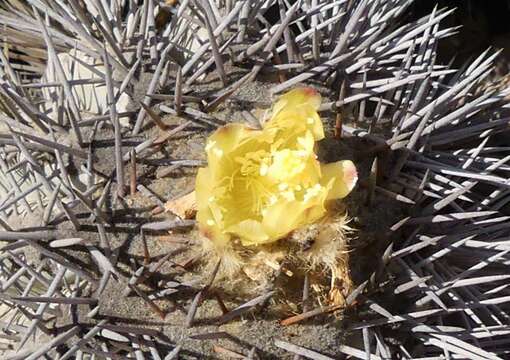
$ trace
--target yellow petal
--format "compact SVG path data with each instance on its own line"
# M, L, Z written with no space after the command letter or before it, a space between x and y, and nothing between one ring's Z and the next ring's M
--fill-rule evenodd
M284 237L304 223L304 203L297 201L286 201L280 198L280 200L266 208L264 214L262 222L265 230L273 241L275 241Z
M320 94L315 90L311 88L297 88L281 96L273 108L271 119L265 124L264 129L274 127L282 129L288 129L300 133L305 130L310 130L316 140L324 139L324 132L321 120L317 112L321 102Z
M303 201L307 210L304 213L304 222L308 224L312 223L318 220L324 216L326 212L325 202L332 185L332 182L325 187L318 184L314 186L307 189L303 197Z
M310 131L306 131L303 135L297 138L297 144L300 150L302 150L308 153L308 154L312 154L314 152L315 142L316 141L313 135Z
M308 208L307 209L304 214L304 224L311 224L317 221L323 217L326 213L326 209L324 206L323 202L320 202L315 205Z
M268 174L269 178L276 182L281 182L294 185L300 185L304 187L311 186L319 181L320 175L320 165L316 158L314 151L314 147L315 141L310 131L306 131L305 133L298 137L291 148L286 144L279 149L281 150L273 149L272 154L272 162L268 170Z
M195 196L198 210L208 206L208 200L211 195L213 188L213 181L211 181L212 174L209 167L204 168L199 168L197 174L195 182Z
M250 142L271 142L274 136L274 132L265 132L249 127L244 124L236 123L231 123L219 128L207 139L206 150L208 156L216 156L216 157L236 151L240 147L246 145ZM253 150L249 148L245 150Z
M326 212L324 205L324 201L327 194L325 190L306 201L297 201L299 200L288 201L280 200L266 209L262 222L265 230L270 236L270 241L275 241L284 237L301 226L315 222L324 216Z
M314 184L318 183L321 177L321 166L319 162L313 157L309 157L306 161L306 165L305 169L301 175L301 182L304 187L309 187Z
M288 108L293 108L305 105L309 106L313 109L317 111L320 106L321 102L321 97L319 93L314 89L310 87L300 87L292 90L282 95L279 99L275 104L273 108L272 117L276 116L281 110Z
M352 161L348 160L344 160L333 163L321 165L322 178L321 183L324 187L333 179L333 183L326 200L345 198L352 190L357 182L358 177L356 168Z
M243 147L247 149L257 146L253 144L257 141L260 136L264 136L268 138L270 134L264 134L259 130L252 129L243 124L233 123L224 126L218 129L209 137L205 148L207 155L208 164L212 171L212 175L219 178L231 175L235 168L233 161L233 157L246 151L239 150Z
M252 129L243 124L237 123L231 123L233 124L228 124L217 129L208 139L206 149L208 155L217 155L219 149L220 150L227 154L247 139L257 130Z
M252 219L248 219L241 222L226 229L226 232L231 233L236 235L240 238L242 245L246 246L264 244L262 243L267 243L270 239L264 228L260 222Z
M270 119L264 126L264 130L273 129L275 128L280 130L281 134L279 136L284 138L287 142L291 139L295 139L306 131L310 131L316 141L320 140L324 138L324 132L322 123L320 117L316 111L307 105L292 107L294 108L286 107L283 109L275 116Z
M316 113L311 113L307 119L307 124L309 129L311 129L313 134L316 141L322 140L325 136L322 122L318 114Z
M202 209L197 212L196 218L199 225L199 231L201 235L209 239L213 244L219 248L226 246L230 241L232 237L228 234L224 233L219 226L215 222L211 212L209 209Z
M223 217L221 209L217 202L217 198L219 198L225 190L225 188L219 185L217 182L213 181L210 168L200 168L197 174L195 186L195 191L197 211L197 220L200 218L207 222L211 220L220 227L223 223ZM208 214L206 218L203 216L204 212Z

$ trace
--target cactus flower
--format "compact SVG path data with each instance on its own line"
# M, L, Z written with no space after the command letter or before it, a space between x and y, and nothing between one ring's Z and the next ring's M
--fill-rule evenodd
M320 164L314 150L316 142L324 137L322 122L317 112L321 102L320 95L312 88L298 88L285 94L274 104L271 117L259 131L243 124L235 123L221 127L208 138L205 149L209 166L199 169L196 182L197 219L201 233L220 248L237 238L243 246L266 244L285 238L293 231L305 225L318 221L326 215L326 203L331 200L344 198L352 190L357 180L356 168L351 161L346 160L328 164Z

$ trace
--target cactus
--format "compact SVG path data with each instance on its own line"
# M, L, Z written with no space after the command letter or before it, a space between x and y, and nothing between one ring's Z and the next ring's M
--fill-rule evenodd
M413 0L265 0L192 0L188 1L126 0L6 0L0 4L0 263L0 353L8 359L35 359L44 354L51 358L207 358L220 354L249 358L279 358L290 355L321 360L343 354L358 358L505 358L508 354L508 221L508 87L489 81L498 52L489 49L457 70L437 60L437 43L459 30L439 26L454 10L434 8L430 14L417 20L404 20ZM276 281L249 299L223 298L216 279L220 266L204 267L191 256L194 221L163 214L165 202L191 191L196 168L204 165L204 137L226 123L244 121L259 126L257 112L268 108L274 97L299 85L313 86L324 97L319 111L327 132L318 155L331 162L350 158L360 171L359 184L345 203L355 231L349 245L354 288L344 299L348 310L339 317L328 316L337 307L311 305L307 295L313 279L304 278L304 301L295 303L292 317L274 311L281 284ZM310 321L295 340L289 336L288 325ZM256 340L249 329L258 321L259 325ZM238 319L251 311L246 328ZM132 314L135 308L147 309L150 315ZM119 305L119 312L110 312L109 301ZM231 334L233 323L245 331ZM282 325L275 329L275 315Z

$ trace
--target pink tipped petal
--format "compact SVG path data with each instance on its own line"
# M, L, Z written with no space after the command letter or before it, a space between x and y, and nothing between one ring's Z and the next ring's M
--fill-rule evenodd
M346 161L342 161L344 180L349 191L349 192L352 191L356 184L358 179L358 173L356 168L353 162L349 160L344 160Z
M284 95L286 97L291 98L294 104L305 104L311 106L315 110L319 109L321 102L321 97L317 90L310 87L300 87L302 88L297 88Z
M321 97L319 93L314 89L309 87L300 87L292 90L285 94L280 97L273 107L273 111L272 115L273 117L277 116L281 112L291 111L295 111L302 107L310 107L314 111L318 110L320 106L321 102Z
M339 199L346 197L353 189L357 181L357 171L351 160L344 160L333 163L321 165L322 178L320 183L326 186L330 180L334 179L331 189L326 200Z

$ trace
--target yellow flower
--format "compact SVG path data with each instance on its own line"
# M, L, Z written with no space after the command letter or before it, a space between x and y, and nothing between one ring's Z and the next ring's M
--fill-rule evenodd
M320 164L314 151L315 143L324 137L322 122L317 112L321 102L320 95L312 88L299 88L286 93L274 104L271 117L261 130L252 129L242 124L229 124L215 131L207 141L206 150L208 161L208 167L199 169L196 182L197 219L201 233L208 238L217 246L222 247L237 237L244 246L266 244L284 238L299 227L315 222L326 215L326 201L343 198L348 195L358 179L355 165L349 160L326 164Z

